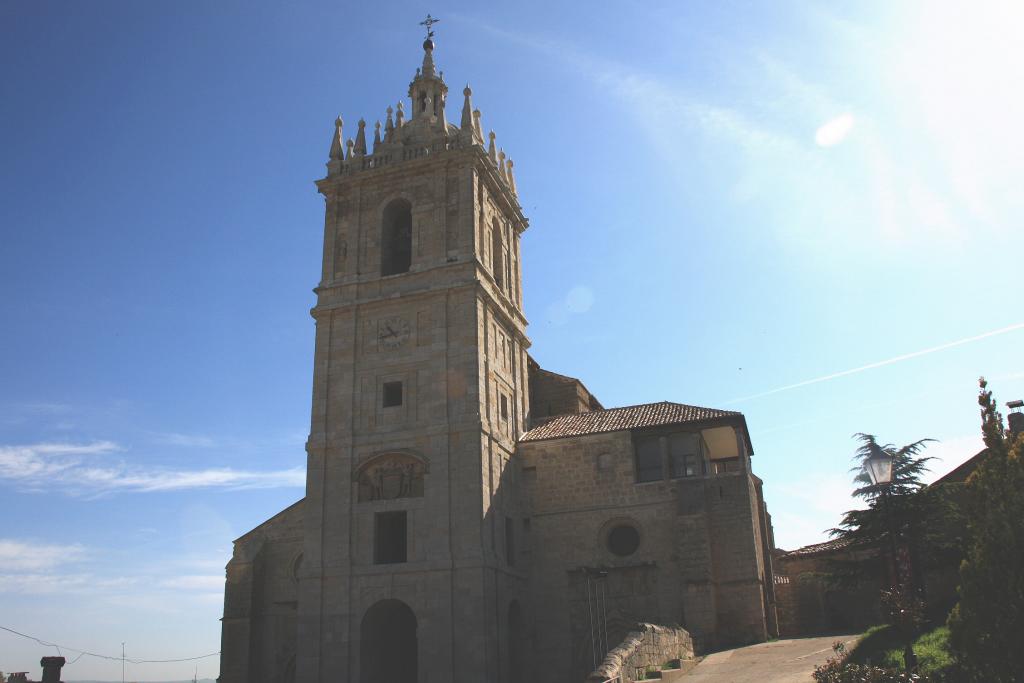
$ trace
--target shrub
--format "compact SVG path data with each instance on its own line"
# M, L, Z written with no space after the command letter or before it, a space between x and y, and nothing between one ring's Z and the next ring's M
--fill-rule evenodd
M818 683L934 683L933 679L926 675L850 662L848 656L842 643L837 642L833 646L836 656L823 665L816 668L812 678Z

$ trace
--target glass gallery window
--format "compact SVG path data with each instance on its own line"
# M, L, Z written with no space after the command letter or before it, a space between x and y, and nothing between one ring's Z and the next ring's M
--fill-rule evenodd
M660 437L655 436L651 437L639 437L634 440L637 483L644 482L657 481L664 478L664 474L661 451Z
M674 478L696 476L702 474L701 439L697 433L677 433L669 436L669 464L670 476Z
M638 483L657 481L665 479L698 476L705 474L704 467L705 446L701 434L696 432L680 432L669 434L634 436L636 479Z

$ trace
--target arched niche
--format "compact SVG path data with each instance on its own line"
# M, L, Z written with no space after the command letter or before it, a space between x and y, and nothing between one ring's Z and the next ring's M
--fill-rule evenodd
M376 456L364 463L357 469L355 478L358 488L358 502L422 497L424 493L424 476L428 470L426 461L414 454L402 452L393 452Z

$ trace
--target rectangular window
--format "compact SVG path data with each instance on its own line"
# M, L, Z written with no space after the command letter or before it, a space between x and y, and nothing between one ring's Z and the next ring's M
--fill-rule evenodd
M727 459L717 460L712 462L714 473L717 474L741 471L741 464L739 458L729 458Z
M407 561L407 513L404 511L376 513L375 517L374 540L374 564L382 564L403 563Z
M393 382L384 382L382 394L382 407L387 408L401 406L403 402L403 384L400 380Z
M663 479L663 472L660 437L642 437L634 440L637 482L644 482L657 481Z
M700 438L698 434L690 433L672 434L669 439L669 454L670 476L674 478L696 476L702 474L701 467L701 459Z
M505 517L505 543L506 559L508 566L516 566L515 558L514 525L514 520L509 517Z
M511 427L509 405L509 399L505 394L501 394L500 399L500 412L502 428L506 434L511 434Z

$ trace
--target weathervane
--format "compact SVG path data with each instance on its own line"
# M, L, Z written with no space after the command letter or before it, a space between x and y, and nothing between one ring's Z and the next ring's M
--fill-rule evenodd
M440 19L433 18L428 12L426 19L422 22L420 22L420 25L425 26L427 31L427 40L431 39L434 35L434 31L432 30L432 26L440 21Z

